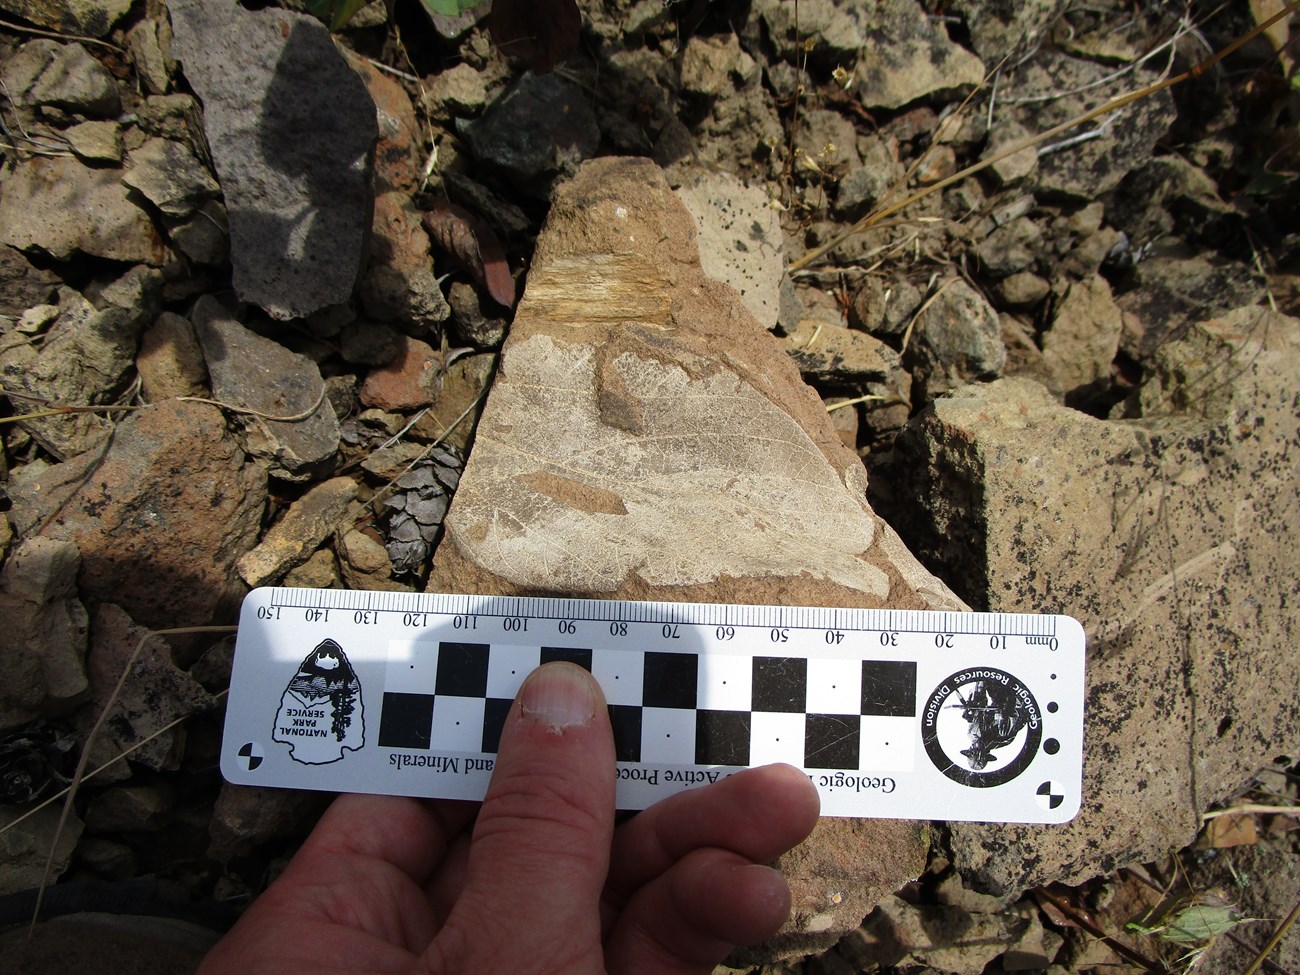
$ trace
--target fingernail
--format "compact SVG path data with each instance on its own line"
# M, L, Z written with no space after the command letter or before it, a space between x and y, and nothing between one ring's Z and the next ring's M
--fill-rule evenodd
M583 668L569 662L555 662L539 667L530 674L520 691L520 705L523 718L544 726L552 733L562 734L565 728L584 726L590 723L595 714L596 700L591 677Z

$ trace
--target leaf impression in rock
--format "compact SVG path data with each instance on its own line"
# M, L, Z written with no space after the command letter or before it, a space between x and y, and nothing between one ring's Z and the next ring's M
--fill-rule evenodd
M654 587L708 584L720 578L803 577L858 591L882 605L892 588L888 576L873 559L882 543L873 515L797 422L746 380L710 359L677 348L674 361L663 361L667 346L659 330L631 325L618 331L618 340L589 344L536 335L515 343L503 358L502 369L477 430L474 452L444 525L456 549L468 560L524 589L595 593L614 591L633 574Z
M508 309L513 309L516 298L515 283L510 273L502 245L490 226L485 221L456 204L442 203L423 214L422 223L432 240L474 278L479 285L485 288L494 301Z

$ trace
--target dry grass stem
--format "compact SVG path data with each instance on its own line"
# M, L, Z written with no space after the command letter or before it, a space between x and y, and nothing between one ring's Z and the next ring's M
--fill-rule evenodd
M70 815L77 791L84 778L93 744L112 710L141 652L148 641L159 636L185 635L211 633L227 634L236 632L236 626L200 626L147 631L140 639L124 666L118 680L87 737L78 760L54 834L39 887L29 931L29 938L34 931L44 899L45 890L49 884L58 843Z
M1201 75L1279 21L1300 9L1300 0L1291 0L1284 8L1219 51L1179 74L1115 97L1095 108L1041 132L1010 143L994 154L951 175L871 212L845 231L791 263L790 271L796 271L820 259L849 238L870 228L932 194L957 183L1028 148L1041 145L1070 130L1113 113L1133 103Z

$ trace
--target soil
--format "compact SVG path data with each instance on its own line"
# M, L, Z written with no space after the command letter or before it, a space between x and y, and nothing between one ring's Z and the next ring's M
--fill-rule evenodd
M803 375L836 410L837 425L874 477L887 478L894 435L935 397L962 383L1012 374L1040 379L1068 404L1100 417L1121 417L1153 351L1202 315L1261 300L1300 315L1300 145L1295 33L1275 32L1120 116L1052 139L924 197L799 268L799 259L845 234L874 207L926 187L1121 90L1186 70L1251 29L1255 4L1104 2L1081 6L943 1L867 4L730 0L584 0L577 48L540 79L562 87L590 124L563 142L553 131L522 161L489 122L526 73L518 50L495 45L485 21L439 31L417 2L366 7L335 39L402 85L415 109L414 158L428 171L402 193L421 212L452 204L488 225L521 294L551 191L582 155L649 155L679 184L703 170L730 174L761 190L779 219L787 268L774 334L790 340ZM455 245L433 252L446 310L395 310L387 321L331 329L324 316L293 318L276 338L316 362L343 427L335 461L271 482L275 514L335 473L352 477L373 509L296 571L306 584L417 588L461 455L441 453L436 476L386 489L413 454L387 458L375 448L409 425L411 443L428 444L442 431L422 412L434 395L421 365L436 360L447 375L441 424L465 410L471 414L509 320L508 292L492 247L482 247L490 281L446 258ZM219 712L190 717L173 762L131 763L128 779L83 787L75 805L87 828L61 881L56 913L112 912L138 898L141 910L220 930L275 876L323 806L320 796L297 796L287 805L224 809L217 815ZM1236 971L1297 896L1296 818L1261 814L1258 830L1234 847L1217 831L1141 874L1157 885L1225 899L1266 920L1227 931L1205 950L1201 971ZM2 247L0 351L18 334L40 336L39 308L64 284L89 293L143 258ZM0 746L7 782L15 766L38 770L7 800L17 812L66 775L88 725L85 708L8 728ZM960 61L946 53L920 58L936 76L899 104L876 76L905 46L886 21L924 10L918 24L999 74L976 91ZM149 0L84 50L108 70L126 105L144 110L140 34L158 33L167 13ZM22 92L5 91L0 198L19 163L86 118L70 110L17 111ZM1072 972L1134 964L1100 948L1077 921L1030 897L996 909L1035 913L1057 935L1049 960ZM1082 890L1057 892L1114 934L1151 899L1149 883L1123 870ZM197 296L230 294L232 265L224 259L166 266L158 314L191 315ZM62 459L18 422L0 424L0 504L13 477ZM178 645L174 659L210 691L219 691L229 645ZM952 876L941 856L902 896L917 905L951 904ZM820 358L807 352L816 328L835 331L844 350L870 338L870 369L854 371L851 350ZM763 971L862 971L850 951L836 951ZM1176 968L1184 951L1153 934L1126 934L1145 956ZM38 35L20 24L0 27L0 69ZM21 923L33 907L30 893L0 898L0 926ZM1254 798L1294 802L1295 776L1255 785ZM132 360L113 396L123 406L145 402ZM1300 944L1292 937L1269 970L1298 972ZM439 511L393 545L418 501ZM209 394L197 342L188 361L196 391ZM33 408L32 399L0 400L5 420ZM93 124L144 125L124 109ZM898 80L918 70L916 56L884 73ZM950 970L1012 970L1008 958ZM887 518L897 500L878 490L871 500ZM850 6L871 12L845 26L840 19ZM183 72L171 69L173 91L189 91ZM357 390L385 407L362 412ZM468 426L451 440L472 452Z

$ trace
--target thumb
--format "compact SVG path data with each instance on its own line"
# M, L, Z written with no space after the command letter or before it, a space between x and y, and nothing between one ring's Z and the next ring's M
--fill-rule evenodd
M572 663L554 662L534 670L521 687L503 729L493 775L473 832L463 892L434 946L453 970L472 962L475 970L531 969L542 958L556 971L599 971L603 956L599 902L607 874L613 829L615 754L607 710L599 685L587 671Z

